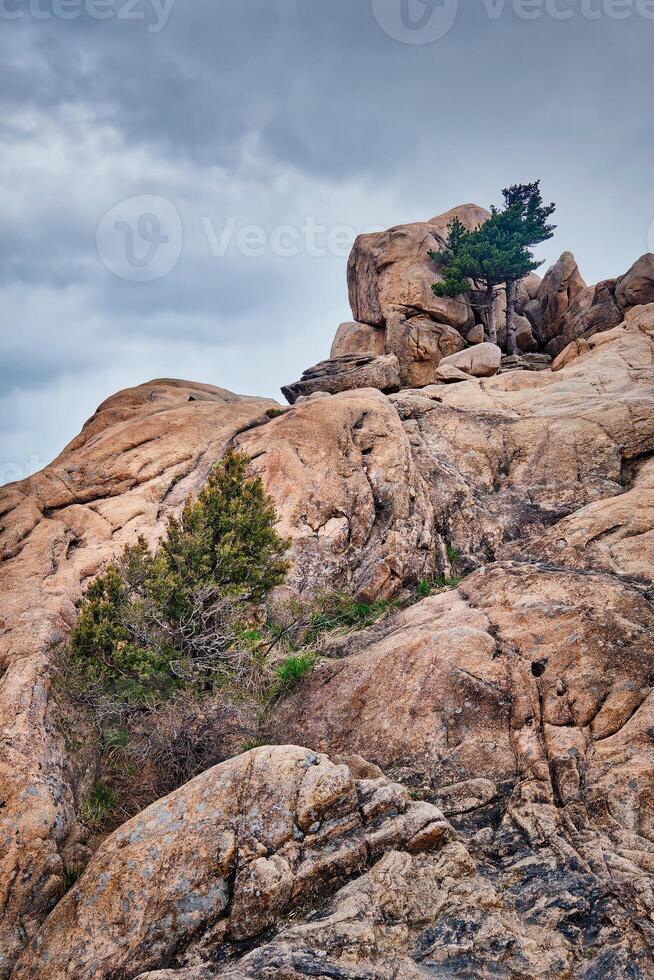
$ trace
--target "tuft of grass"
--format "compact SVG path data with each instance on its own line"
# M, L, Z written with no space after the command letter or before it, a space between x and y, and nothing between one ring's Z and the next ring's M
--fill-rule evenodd
M324 595L320 598L315 612L311 615L309 623L309 633L310 643L322 634L332 632L337 630L360 629L371 626L397 607L397 603L387 600L379 600L373 603L365 603L357 601L345 594L338 593Z
M448 559L451 565L455 567L459 564L461 560L461 556L459 552L451 545L447 543L446 550Z
M73 867L64 862L61 887L60 888L60 897L63 897L76 883L80 877L83 871L83 868L78 866Z
M455 576L448 578L443 575L438 575L434 581L434 588L439 589L456 589L463 579L459 576Z
M111 727L102 732L102 742L105 748L110 750L115 749L122 749L127 747L131 741L131 736L129 732L119 727Z
M271 408L265 411L265 415L271 420L286 414L287 409L277 408Z
M289 657L279 664L276 670L276 676L281 683L287 686L293 685L307 676L314 667L316 658L313 654L305 653L300 654Z
M256 748L261 747L268 744L266 740L261 738L253 738L253 739L244 741L239 751L243 754Z
M94 828L100 828L110 818L114 811L118 801L116 796L111 788L102 783L96 783L92 788L89 795L80 808L80 820Z
M424 580L419 583L416 590L416 596L418 600L426 598L436 592L456 589L462 580L460 576L455 576L448 578L442 574L437 576L432 581Z

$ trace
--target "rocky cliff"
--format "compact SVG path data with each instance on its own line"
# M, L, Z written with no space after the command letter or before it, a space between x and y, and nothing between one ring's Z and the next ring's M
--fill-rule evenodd
M466 300L439 300L430 289L438 272L426 253L439 245L455 212L471 228L486 216L468 205L442 217L357 240L347 270L354 321L339 328L331 357L286 390L292 408L191 382L155 381L110 397L57 459L36 476L0 490L0 909L0 976L43 978L224 977L412 978L441 977L654 977L654 466L654 256L644 256L621 278L587 288L569 252L545 276L525 281L520 300L523 359L501 359ZM269 714L262 746L213 767L118 828L93 854L77 803L76 776L58 725L52 649L70 630L85 585L139 533L155 544L167 521L203 483L213 463L234 445L244 451L276 502L282 532L291 538L291 570L277 600L336 588L364 601L401 598L399 612L329 643L313 673ZM404 602L422 579L451 584L419 602ZM88 865L67 891L66 868Z

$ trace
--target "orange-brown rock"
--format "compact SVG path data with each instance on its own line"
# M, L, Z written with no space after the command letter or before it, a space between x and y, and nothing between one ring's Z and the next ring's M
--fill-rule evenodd
M184 382L153 382L110 398L55 462L38 475L0 491L0 720L3 740L0 761L0 975L6 977L26 944L16 977L132 977L149 970L177 976L383 978L448 976L647 977L652 973L654 881L654 616L651 599L654 421L654 305L627 309L623 324L573 341L547 371L522 371L410 389L388 396L369 388L315 399L280 413L275 403ZM310 746L261 749L211 770L147 810L107 839L78 883L62 900L65 861L89 859L77 827L62 742L53 727L50 643L66 635L84 584L140 532L155 543L168 518L199 488L213 463L233 444L247 452L277 504L281 530L292 539L290 591L341 588L365 600L396 596L418 580L472 571L456 588L439 592L360 633L331 641L318 668L270 720L274 738Z
M642 256L631 268L628 272L617 281L615 295L616 301L621 310L625 311L632 307L654 303L654 254L650 252Z
M557 888L542 864L551 862L574 895L584 888L602 893L606 944L590 942L583 957L602 956L613 945L612 958L629 956L625 935L652 935L654 882L654 747L650 734L654 720L654 610L645 592L610 575L517 562L491 565L469 577L457 590L435 596L338 645L276 719L278 737L302 739L327 752L359 751L436 802L460 831L505 871L516 861L538 875L527 891L505 882L521 898L518 908L534 907L529 919L544 925L557 908L555 931L570 938L566 912L558 905ZM641 961L649 962L647 945L636 940ZM474 954L467 968L476 976ZM560 975L543 966L543 976ZM538 917L535 906L549 911Z
M460 329L474 323L469 303L462 297L454 299L440 298L433 293L432 284L439 279L438 267L429 257L429 251L440 251L444 246L449 223L457 216L467 229L475 228L490 216L486 210L475 205L464 205L428 221L394 227L384 232L359 236L355 242L348 264L348 283L351 307L355 320L377 326L385 325L390 312L397 311L407 316L425 315L438 322Z
M393 353L398 359L400 380L403 387L423 387L435 382L437 368L443 359L464 349L465 342L460 334L452 327L441 323L437 323L426 316L418 316L407 320L403 315L397 312L391 312L388 318L385 330L385 342L387 351Z
M253 460L253 470L260 474L278 506L280 532L293 538L294 565L286 582L296 592L309 594L317 588L343 588L363 598L393 597L405 583L418 581L433 569L435 549L434 519L427 488L413 460L409 440L391 403L378 391L369 389L304 403L259 429L241 435L236 442Z
M586 288L586 284L581 276L575 259L572 253L564 252L555 265L550 268L541 283L537 296L540 306L540 314L534 323L539 343L544 346L561 334L563 317L580 292Z
M352 322L345 322L340 325L335 336L330 353L330 359L352 354L371 354L376 357L385 354L385 337L384 330L367 324Z
M161 532L168 516L202 486L211 468L239 432L266 419L266 409L276 404L268 400L242 398L222 389L176 381L157 381L117 394L103 403L82 431L50 466L28 479L0 490L0 619L2 626L0 637L0 801L0 975L5 977L14 957L61 894L65 862L79 846L71 793L65 777L62 745L53 728L50 709L51 681L49 649L74 623L75 605L85 584L100 571L104 563L143 533L153 542Z
M440 848L455 835L440 811L431 804L412 802L406 789L383 778L357 780L349 767L300 747L258 748L206 772L129 821L104 842L79 882L64 897L31 943L12 974L14 978L95 980L133 976L179 957L208 931L214 944L248 940L275 924L279 917L323 887L363 871L370 861L395 848L411 853Z
M418 466L430 490L438 530L474 565L497 556L502 540L541 532L564 516L596 500L619 495L632 464L654 450L653 307L641 307L611 332L597 334L586 342L581 357L572 348L561 370L532 372L520 371L429 389L429 398L417 392L403 392L390 396L404 423Z

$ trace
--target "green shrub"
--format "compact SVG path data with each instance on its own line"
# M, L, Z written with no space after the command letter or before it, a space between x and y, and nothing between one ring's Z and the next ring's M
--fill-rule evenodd
M187 504L179 520L171 519L158 552L153 554L142 537L90 585L80 605L78 620L70 635L69 654L85 673L88 681L111 695L118 702L146 705L171 696L176 690L193 683L203 686L224 682L247 670L252 651L262 639L257 625L258 607L269 590L283 581L288 566L285 555L290 543L277 534L275 506L259 478L247 478L248 458L232 451L214 470L196 500Z
M461 560L461 554L450 544L446 544L446 551L448 559L451 565L455 568L457 567Z
M276 672L277 678L285 685L291 685L299 681L308 675L314 667L316 657L311 654L304 653L296 656L291 656L278 665Z

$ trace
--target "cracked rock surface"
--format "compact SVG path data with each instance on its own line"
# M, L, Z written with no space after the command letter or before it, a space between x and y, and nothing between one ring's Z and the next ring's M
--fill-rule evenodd
M202 933L210 932L211 943L236 943L248 940L272 926L281 915L321 889L361 871L386 850L401 848L409 854L440 848L455 835L440 811L429 803L411 801L406 789L381 777L356 780L350 767L300 747L257 748L206 772L125 824L102 845L79 883L62 899L13 972L14 977L73 976L80 979L133 975L153 965L187 955Z
M651 588L654 563L654 304L627 310L624 322L605 332L576 337L546 371L523 371L384 395L371 387L304 402L282 412L275 403L187 382L155 381L109 398L55 462L32 478L0 490L0 976L51 978L328 978L332 980L440 977L648 978L654 976L654 617ZM292 537L290 594L340 588L364 600L396 596L422 579L468 573L462 580L365 630L333 641L311 676L277 709L268 726L271 745L231 759L149 807L106 839L75 886L62 898L65 861L82 847L62 743L53 725L51 644L66 634L85 583L141 532L154 544L168 519L201 485L213 463L233 444L248 453L277 505L281 532ZM365 289L356 302L382 306L384 297ZM633 275L629 296L641 295L643 275ZM372 240L357 261L376 262ZM406 313L422 309L411 296Z

